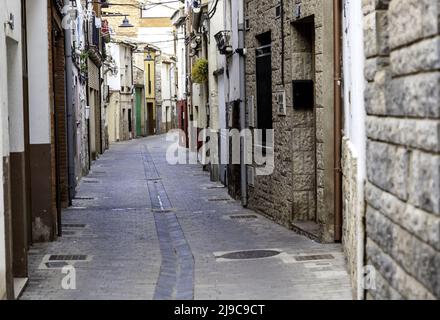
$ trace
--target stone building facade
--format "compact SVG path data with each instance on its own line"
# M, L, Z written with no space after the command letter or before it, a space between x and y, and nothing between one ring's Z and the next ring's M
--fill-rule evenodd
M108 114L109 141L112 143L119 141L125 141L134 137L135 130L134 85L133 78L134 74L133 67L133 51L136 46L127 42L115 41L107 45L108 50L115 62L115 68L114 72L108 74L107 81L108 79L110 100Z
M264 213L286 226L305 233L324 242L331 242L335 241L334 222L334 163L333 102L334 98L333 79L333 1L304 0L300 1L284 1L284 9L278 1L266 1L246 0L245 5L247 19L245 40L247 49L246 66L246 92L248 103L254 110L248 114L248 124L258 128L274 129L274 173L265 177L256 175L254 183L249 186L249 207ZM267 86L258 79L258 58L266 59L267 53L270 53L271 60L262 63L270 63L272 101L263 106L258 100L258 87L263 88ZM309 85L313 83L312 96L307 105L295 105L293 97L293 86ZM286 106L280 109L276 99L280 93L285 95ZM272 118L272 123L263 124L264 118ZM273 110L267 111L267 104L271 104ZM256 113L255 120L249 117ZM260 93L260 100L265 96Z
M366 190L366 230L367 234L366 253L367 264L374 266L376 270L376 290L369 290L366 298L385 299L416 298L421 299L440 298L440 107L440 19L440 0L399 0L383 1L363 0L365 53L366 59L365 71L366 85L365 95L367 143L366 162L367 175Z

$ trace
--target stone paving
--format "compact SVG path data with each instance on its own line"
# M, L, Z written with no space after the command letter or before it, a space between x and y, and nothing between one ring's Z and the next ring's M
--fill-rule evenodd
M221 184L210 182L208 173L202 171L200 165L169 165L165 160L167 145L164 135L115 144L93 165L91 174L81 181L73 207L63 211L63 224L66 224L65 235L53 243L33 245L30 252L30 282L20 299L277 299L352 299L351 290L341 246L337 244L322 245L295 233L252 211L242 208L239 202L231 199ZM64 290L61 284L65 276L61 268L47 269L48 255L87 255L87 261L68 262L76 269L76 290ZM231 251L270 249L280 252L276 256L259 259L226 260L223 255Z

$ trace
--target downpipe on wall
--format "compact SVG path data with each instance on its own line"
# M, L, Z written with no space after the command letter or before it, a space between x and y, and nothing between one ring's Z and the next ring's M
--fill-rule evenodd
M244 12L244 0L240 0L238 5L239 9L238 29L239 41L238 45L240 50L239 55L239 67L240 89L240 129L243 130L246 128L246 93L245 86L246 82L245 75L245 30L244 19L245 21ZM248 205L247 178L247 169L245 155L245 151L246 147L245 142L245 138L242 134L240 138L241 144L240 153L241 189L241 198L242 206L246 207Z
M342 210L342 180L341 157L342 125L342 116L341 85L341 65L342 31L342 21L341 13L342 7L341 0L333 0L334 40L333 48L334 46L334 168L334 213L335 217L334 222L334 237L335 241L340 242L342 239L342 225L343 221Z

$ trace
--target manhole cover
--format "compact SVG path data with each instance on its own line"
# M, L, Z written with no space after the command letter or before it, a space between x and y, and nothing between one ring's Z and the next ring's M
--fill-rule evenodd
M82 182L90 184L96 184L100 182L96 180L95 180L85 180Z
M280 253L279 251L271 250L252 250L248 251L241 251L228 253L221 256L218 258L234 260L251 259L256 259L272 257L279 255Z
M72 199L77 200L95 200L95 198L91 197L83 197L77 196L79 197L75 197Z
M222 198L212 198L207 200L210 202L218 202L225 201L229 201L232 199Z

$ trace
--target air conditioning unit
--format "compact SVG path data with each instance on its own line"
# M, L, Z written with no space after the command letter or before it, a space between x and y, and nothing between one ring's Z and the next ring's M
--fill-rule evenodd
M281 116L286 116L287 111L286 110L286 95L284 90L283 90L275 93L275 100L277 108L278 115Z

